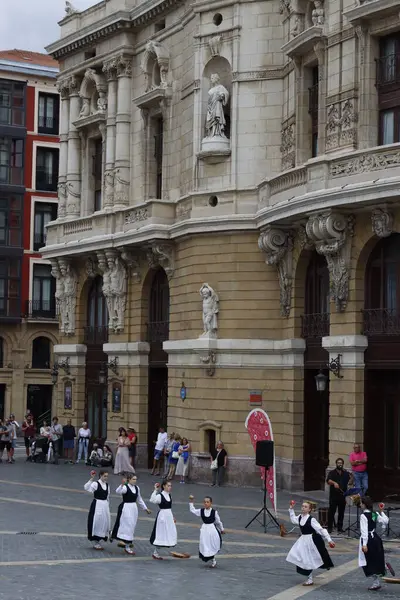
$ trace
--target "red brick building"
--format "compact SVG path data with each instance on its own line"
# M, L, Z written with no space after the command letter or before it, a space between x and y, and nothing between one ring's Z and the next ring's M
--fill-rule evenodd
M42 259L39 251L45 244L46 224L57 217L57 196L59 145L59 96L56 85L59 64L47 55L21 50L0 50L0 417L12 411L20 419L28 407L38 417L51 410L52 390L50 370L52 359L52 347L57 341L57 326L55 300L55 285L50 263Z

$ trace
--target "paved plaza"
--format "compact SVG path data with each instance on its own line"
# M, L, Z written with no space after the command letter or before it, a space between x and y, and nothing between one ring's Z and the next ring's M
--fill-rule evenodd
M337 548L331 552L336 568L327 573L320 572L312 589L301 586L303 580L285 560L288 550L298 534L297 530L282 539L274 528L265 533L257 522L246 530L245 526L261 505L262 495L258 489L210 488L203 485L173 483L173 510L177 523L179 541L177 551L191 553L191 559L183 560L170 557L164 550L164 562L152 560L149 538L156 510L152 504L153 514L148 516L140 510L134 557L127 556L116 544L106 544L104 552L95 553L85 535L87 511L92 497L82 490L91 470L85 466L26 464L21 457L14 465L0 464L0 598L7 600L37 600L50 599L70 600L80 597L89 600L120 597L157 598L164 596L178 600L217 600L226 598L260 600L292 600L306 595L308 600L359 599L366 592L367 582L356 563L357 540L347 538L338 540ZM187 498L191 492L199 506L203 496L211 492L227 532L216 570L209 569L197 558L200 521L189 513ZM146 473L139 472L139 484L146 503L156 481ZM392 565L400 573L400 542L386 543ZM286 492L279 496L279 520L284 519L288 528L286 507L290 498ZM379 592L380 598L399 598L400 586L388 585ZM111 499L111 511L115 517L119 499L114 493ZM112 490L117 487L120 478L113 475L111 479ZM303 496L292 495L300 502Z

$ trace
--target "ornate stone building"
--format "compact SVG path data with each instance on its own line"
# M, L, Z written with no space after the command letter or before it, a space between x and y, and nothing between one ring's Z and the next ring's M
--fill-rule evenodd
M52 262L60 308L62 341L55 351L67 372L59 370L57 413L80 421L85 415L96 434L114 440L119 425L132 423L139 432L142 465L160 422L190 438L197 476L209 467L206 452L218 437L224 439L230 455L230 476L244 481L255 480L254 454L244 423L255 397L269 414L274 430L279 485L283 487L313 489L323 486L325 469L339 455L348 455L355 441L365 442L373 487L392 489L398 485L400 422L400 322L398 317L400 244L399 182L400 172L399 119L400 109L399 38L395 1L375 0L354 5L353 0L210 2L106 0L79 14L70 7L61 24L61 39L49 47L50 54L60 62L61 136L58 220L48 226L46 257Z

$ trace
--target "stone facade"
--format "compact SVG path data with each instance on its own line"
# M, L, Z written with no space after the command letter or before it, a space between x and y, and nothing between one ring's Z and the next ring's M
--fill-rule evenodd
M52 261L59 286L63 338L56 352L60 358L70 356L75 402L67 413L77 422L87 415L85 404L85 335L88 289L93 278L100 275L109 312L108 343L102 348L110 360L118 359L118 373L108 373L108 439L114 439L119 425L133 423L140 437L139 457L144 461L149 409L148 367L152 352L147 326L151 282L157 269L164 269L169 287L169 335L162 346L168 358L168 429L186 435L192 443L197 476L206 472L209 431L225 441L230 457L231 477L243 483L257 481L253 449L244 426L251 390L262 390L262 403L274 427L279 484L290 489L304 487L305 430L304 348L301 323L305 308L307 259L312 251L325 259L330 283L330 325L320 345L331 359L341 353L343 379L330 375L329 408L329 462L351 450L353 442L363 436L364 353L369 341L361 334L365 261L375 242L398 229L397 202L400 166L398 145L378 146L378 109L373 70L378 36L394 28L379 11L380 0L354 6L352 1L301 2L253 1L248 5L169 2L134 3L129 0L107 0L81 13L75 12L61 21L61 38L47 49L61 64L62 121L59 219L49 226L45 256ZM90 159L95 139L103 143L101 209L94 211L94 190ZM206 335L200 290L205 281L217 294L213 335ZM117 382L122 388L121 406L113 413L113 387ZM317 117L311 119L311 93ZM63 393L59 382L58 401L61 409ZM183 383L187 391L185 400L179 395Z

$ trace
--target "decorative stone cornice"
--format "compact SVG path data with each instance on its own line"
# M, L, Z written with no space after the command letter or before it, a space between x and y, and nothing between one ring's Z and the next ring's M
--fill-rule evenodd
M160 266L164 269L166 273L169 280L173 277L175 265L175 252L173 244L168 244L155 242L147 248L147 258L149 266L152 270Z
M310 216L306 226L307 237L313 242L318 253L326 257L330 278L330 290L331 300L335 302L336 310L343 313L347 305L349 294L350 262L351 247L354 230L354 217L351 215L345 215L332 212Z
M268 227L260 234L258 242L259 247L266 255L266 263L270 265L275 265L278 273L280 288L280 297L281 315L286 317L290 316L292 284L293 262L293 237L292 232L270 227Z
M393 223L394 221L393 214L385 208L374 208L371 213L372 229L373 233L380 238L385 238L390 236L393 231Z

